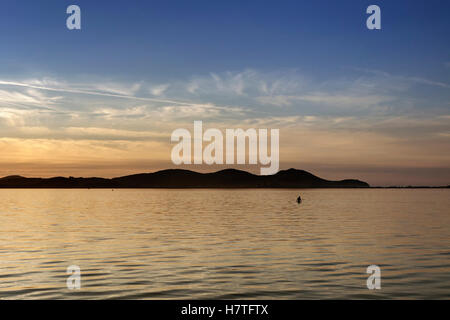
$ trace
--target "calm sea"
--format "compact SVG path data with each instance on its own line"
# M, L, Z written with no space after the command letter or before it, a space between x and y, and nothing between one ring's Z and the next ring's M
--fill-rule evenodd
M385 299L450 298L450 189L387 190L378 189L280 190L165 190L159 189L133 190L13 190L0 190L0 298L7 299L185 299L230 299L381 298ZM366 268L373 263L381 268L381 290L368 290ZM81 268L81 289L71 291L66 287L67 269L72 264ZM295 200L300 193L304 202L298 206Z

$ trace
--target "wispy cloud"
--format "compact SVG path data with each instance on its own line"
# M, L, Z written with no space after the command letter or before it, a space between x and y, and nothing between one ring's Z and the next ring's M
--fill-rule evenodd
M28 88L23 92L11 90L0 90L0 105L20 105L43 106L47 106L54 105L62 97L56 96L50 97L44 94L40 91L32 88Z
M0 85L16 87L23 87L33 89L65 93L88 95L100 96L134 100L141 101L155 102L177 104L181 104L185 105L190 103L189 102L185 102L173 100L152 98L146 97L138 97L133 95L121 93L111 93L92 90L75 89L68 87L52 87L36 85L29 83L22 82L4 81L0 81ZM98 86L97 84L96 89L114 92L118 92L117 88L112 88L109 86Z
M307 102L315 104L319 104L344 108L364 108L372 106L376 106L384 102L390 101L391 97L381 95L369 94L365 95L352 93L340 94L332 94L325 92L313 92L309 94L293 96L287 95L262 96L257 98L261 103L277 106L292 106L300 102Z
M163 85L152 86L150 89L150 93L155 96L159 96L163 95L166 90L170 87L170 84L161 84Z
M364 71L362 72L370 73L388 78L400 80L413 82L417 83L422 84L444 88L450 88L450 84L444 82L438 81L433 80L421 77L414 77L408 76L394 75L390 73L384 71L376 70L369 69L355 68L355 70Z

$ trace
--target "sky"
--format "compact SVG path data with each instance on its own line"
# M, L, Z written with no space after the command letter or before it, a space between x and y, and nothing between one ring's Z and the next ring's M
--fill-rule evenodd
M179 127L193 131L193 120L202 120L205 128L216 128L223 131L228 128L280 129L280 169L296 168L307 170L326 179L358 178L376 186L403 185L450 185L450 179L450 1L381 0L303 1L241 1L166 0L162 1L3 0L0 5L0 176L18 174L31 177L68 176L94 176L111 177L177 167L171 161L171 133ZM81 30L68 30L66 8L73 3L81 8ZM374 3L381 8L381 30L368 30L366 8ZM191 165L183 168L204 172L218 170L223 166ZM259 166L233 166L258 173Z

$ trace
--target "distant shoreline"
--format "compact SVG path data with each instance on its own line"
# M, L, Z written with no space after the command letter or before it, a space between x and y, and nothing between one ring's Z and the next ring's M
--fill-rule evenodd
M383 189L446 189L450 186L371 186L366 182L354 179L348 179L337 181L325 180L303 170L292 169L279 171L276 175L262 176L235 169L229 169L208 173L201 173L188 170L174 169L169 169L150 173L145 173L113 178L100 178L96 177L86 178L63 177L43 178L28 178L16 175L0 178L0 189L309 189L313 188L328 189L354 189L358 188Z
M279 171L277 174L264 176L254 174L244 171L233 169L229 169L208 173L201 173L188 170L176 169L169 169L155 172L138 174L108 179L95 177L89 178L62 177L44 178L28 178L20 176L11 176L0 178L0 188L42 188L57 189L61 188L72 189L101 189L142 188L187 189L212 188L219 189L258 188L288 189L297 188L370 188L368 183L355 179L349 179L334 181L322 179L304 170L291 169Z
M372 186L369 188L374 189L445 189L450 188L450 186L389 186L385 187L379 186Z

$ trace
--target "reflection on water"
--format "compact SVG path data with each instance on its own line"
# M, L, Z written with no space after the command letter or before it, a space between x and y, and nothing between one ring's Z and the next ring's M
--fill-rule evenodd
M216 190L155 190L0 190L0 298L49 298L120 299L213 298L223 299L244 298L289 299L320 298L450 298L450 190ZM366 288L366 267L372 264L381 266L382 290L371 291ZM79 265L82 273L81 290L66 289L66 268L70 265ZM303 204L296 204L298 194L302 194Z

